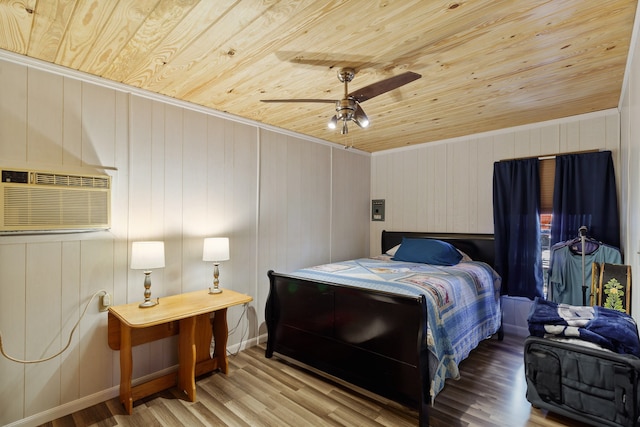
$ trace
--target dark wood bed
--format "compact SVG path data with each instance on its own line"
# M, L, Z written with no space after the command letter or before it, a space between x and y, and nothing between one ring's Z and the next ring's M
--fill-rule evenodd
M269 270L270 291L266 306L266 323L268 335L265 357L270 358L277 353L368 390L417 409L419 413L420 426L428 426L429 384L427 337L427 307L424 296L414 297L299 278ZM448 242L474 259L494 266L494 240L492 234L462 234L382 231L381 254L401 243L403 237L436 239ZM354 328L366 331L367 340L354 340ZM502 327L498 335L502 340Z

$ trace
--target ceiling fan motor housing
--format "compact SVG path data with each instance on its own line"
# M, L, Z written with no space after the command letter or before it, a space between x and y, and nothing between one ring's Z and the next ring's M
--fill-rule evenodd
M337 116L338 120L342 120L347 121L351 120L356 109L356 101L351 98L347 98L336 101L336 108Z
M341 82L345 83L346 82L351 82L355 76L355 69L351 68L341 68L337 73L338 78Z

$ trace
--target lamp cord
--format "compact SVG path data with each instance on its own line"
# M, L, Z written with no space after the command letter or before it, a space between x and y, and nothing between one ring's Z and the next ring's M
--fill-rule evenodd
M232 335L236 331L240 324L247 311L248 303L243 304L243 307L244 305L243 311L238 320L236 324L228 333L228 335ZM245 328L240 337L240 342L238 346L238 350L234 353L231 352L227 350L228 355L233 356L237 356L237 354L239 354L244 336L248 329L249 323L247 318L247 324Z
M17 363L28 364L42 363L43 362L48 361L60 355L67 350L70 346L72 341L73 335L78 327L86 312L89 306L96 296L102 293L107 295L107 291L103 290L99 290L94 293L89 301L86 305L81 315L76 323L70 332L69 339L65 347L61 350L55 354L45 358L32 360L24 360L15 358L7 354L4 349L2 341L2 335L0 331L0 353L6 358Z

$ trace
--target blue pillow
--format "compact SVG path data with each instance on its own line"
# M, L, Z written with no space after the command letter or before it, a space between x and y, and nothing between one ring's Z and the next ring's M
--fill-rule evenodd
M458 250L451 244L439 240L431 239L419 239L403 238L401 245L395 254L392 260L449 266L458 264L461 260L462 256Z

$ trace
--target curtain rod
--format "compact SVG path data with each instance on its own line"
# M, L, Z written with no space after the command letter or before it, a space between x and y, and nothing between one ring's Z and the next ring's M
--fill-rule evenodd
M536 156L525 157L505 159L499 160L501 163L501 161L524 160L538 158L536 159L543 160L554 159L558 156L562 155L581 154L591 153L596 152L602 151L598 149L589 150L570 152L554 154L548 154Z

